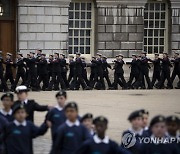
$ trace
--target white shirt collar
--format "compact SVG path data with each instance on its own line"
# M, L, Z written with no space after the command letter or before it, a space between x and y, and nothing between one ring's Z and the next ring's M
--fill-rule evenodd
M71 121L67 120L66 119L66 124L70 127L75 126L79 126L80 124L79 120L76 120L73 124Z
M147 125L144 129L145 131L149 130L149 127Z
M26 105L28 103L28 99L24 99L26 100L22 101L23 106L25 102Z
M4 111L6 110L1 109L0 111L3 115L7 116L8 115L12 115L12 110L11 108L9 112Z
M141 131L136 131L132 128L131 128L128 130L136 135L140 135L140 137L143 133L143 129L139 130Z
M26 126L27 124L26 120L21 123L16 120L14 120L15 125L18 126L23 125L21 126Z
M56 108L60 111L62 111L64 109L58 105L56 105L55 108Z
M95 134L93 138L95 142L96 143L98 144L102 143L109 144L109 137L107 136L105 136L103 140L101 139L96 135Z

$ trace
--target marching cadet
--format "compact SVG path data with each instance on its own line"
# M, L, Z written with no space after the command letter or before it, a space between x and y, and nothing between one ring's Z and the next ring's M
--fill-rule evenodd
M88 77L87 73L87 69L86 71L87 65L87 64L85 60L85 57L81 57L82 62L83 66L82 75L85 82L88 87L89 85L89 81L87 75Z
M114 84L113 82L114 89L118 89L118 84L123 88L121 89L125 89L127 88L125 79L124 78L124 72L123 67L124 63L123 59L123 55L119 54L121 55L117 55L116 58L116 60L112 61L116 64L114 64L114 68L112 69L116 70L114 72Z
M61 68L62 72L61 70L61 75L65 83L67 89L68 87L69 89L69 84L67 78L67 63L65 57L66 57L65 54L61 53L63 54L60 54L60 64Z
M90 134L91 134L93 137L95 133L94 128L93 119L93 115L90 113L88 113L84 115L81 119L81 123L88 129Z
M69 84L70 84L74 76L75 72L74 73L75 69L75 64L74 57L75 56L71 55L69 57L69 73L68 80Z
M6 55L6 59L4 63L6 65L5 76L5 82L7 82L7 80L10 80L11 84L11 89L13 89L14 81L13 75L13 71L12 68L14 64L11 58L12 58L12 54L11 53L7 53Z
M138 110L133 112L129 115L128 119L131 125L131 126L132 127L127 130L123 132L123 136L127 134L132 134L136 139L137 140L134 146L130 147L128 150L134 154L139 154L140 147L141 145L139 139L140 138L149 136L149 134L145 131L144 130L142 127L143 121L143 117L142 119L143 114L142 114L141 110ZM123 143L123 139L122 137L122 141Z
M168 134L167 135L171 137L179 138L180 136L180 121L178 117L176 116L169 116L166 118L167 132Z
M52 78L53 70L53 55L49 55L48 66L48 82L49 84Z
M170 67L172 67L172 66L171 64L167 53L163 53L163 59L160 59L162 63L162 67L161 80L154 86L158 89L162 89L164 85L164 83L166 79L168 80L167 87L168 89L172 89L173 88L172 83L170 77Z
M109 77L109 73L108 68L111 69L111 65L107 63L107 57L106 56L102 56L102 62L103 72L103 76L106 80L108 85L108 88L111 89L112 87L111 81L110 81Z
M140 66L141 64L140 68L141 66L141 72L142 78L141 76L143 88L147 88L145 86L144 76L146 79L146 81L148 85L148 89L152 89L151 82L149 76L149 71L150 67L148 63L149 60L146 56L146 52L142 52L141 54L141 58L140 63L141 61Z
M18 86L15 91L15 92L17 95L18 100L14 102L14 106L17 106L15 105L20 104L24 105L25 110L26 108L27 115L26 120L28 120L34 122L34 112L37 111L44 112L42 111L47 111L52 107L45 105L39 105L39 104L34 101L36 100L29 100L28 97L28 91L29 91L27 87L25 86Z
M39 62L41 58L42 52L43 51L39 49L35 51L36 56L35 54L37 68L37 78L39 78L40 73L40 69Z
M43 90L44 92L48 87L48 67L46 58L46 54L41 54L41 57L38 63L39 69L38 85L39 88ZM40 87L40 83L43 82L43 84L42 88Z
M46 116L47 122L49 126L51 129L52 146L52 148L51 153L53 154L53 148L55 143L56 135L57 130L59 126L63 124L66 120L65 112L64 111L64 107L67 99L67 95L66 91L62 91L64 90L60 91L56 94L57 104L53 109L48 112Z
M2 56L2 51L0 51L0 76L1 84L0 91L8 91L9 90L7 86L6 81L5 81L3 72L4 72L3 64L4 62Z
M14 101L14 95L11 93L6 93L2 95L1 100L4 108L0 110L0 115L5 117L7 120L8 121L10 122L14 120L12 113L12 108Z
M22 81L21 85L24 85L25 84L25 80L26 76L25 78L26 71L25 73L25 66L26 68L22 53L17 53L17 59L15 64L14 62L14 64L17 69L17 71L15 81L13 87L13 89L14 91L18 83L20 78L22 79Z
M159 54L157 53L155 53L155 59L153 60L150 59L148 60L152 62L154 67L152 80L151 85L152 89L153 87L154 86L156 81L160 82L158 81L160 81L161 67L161 63L160 65L161 59L160 61Z
M26 117L27 115L25 107L21 104L18 104L14 107L13 112L13 113L15 120L7 125L6 125L3 137L4 138L5 146L7 153L8 154L33 154L33 148L32 139L45 134L48 128L45 122L39 127L35 126L32 122L28 121L26 121Z
M80 147L83 142L90 138L90 135L88 131L85 127L86 126L82 125L78 119L78 107L76 103L75 102L71 102L67 104L64 109L65 110L65 114L67 119L65 123L60 126L57 131L57 133L54 150L53 149L53 154L75 154L76 150Z
M5 154L5 147L3 141L3 134L5 126L9 123L8 122L4 117L0 115L0 152L1 154Z
M154 153L163 154L178 154L178 148L176 144L172 143L168 143L163 141L166 139L167 139L166 132L166 120L164 116L158 115L153 118L150 123L150 127L152 134L150 138L154 141L152 142L147 144L147 143L142 144L140 152L140 154L156 154Z
M180 82L180 60L179 53L175 53L174 57L175 58L170 61L174 63L174 67L171 77L171 79L172 85L175 78L177 74L178 77ZM178 85L176 88L178 89Z
M127 84L129 89L134 89L134 84L136 84L138 80L139 76L139 65L138 67L139 64L137 60L137 55L133 54L132 57L132 62L131 60L130 65L131 69L130 76L129 80ZM132 83L134 79L135 79L134 83Z
M106 135L107 128L108 126L108 122L107 118L106 118L102 116L96 118L93 120L94 126L95 124L95 129L97 134L93 136L94 137L84 142L81 146L76 153L79 154L96 154L94 153L101 154L119 154L119 151L118 144L113 141L107 136Z
M30 58L30 54L28 53L26 57L25 59L24 57L24 61L26 65L26 72L25 70L26 74L26 84L24 85L29 86L30 86L30 74L29 70L30 66L29 60ZM29 88L29 87L28 86L28 88Z
M98 78L97 73L97 67L95 66L97 66L96 62L96 58L94 55L91 60L90 68L91 70L90 75L90 79L89 84L90 82L90 86L93 90L95 83L95 82L97 79Z

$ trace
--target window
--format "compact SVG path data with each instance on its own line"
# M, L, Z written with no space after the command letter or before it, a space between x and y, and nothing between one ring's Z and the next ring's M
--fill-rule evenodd
M3 14L3 8L1 3L0 5L0 16L4 15Z
M167 50L165 41L166 42L168 38L166 32L167 34L167 15L168 17L167 4L164 2L155 2L151 1L145 5L144 16L144 51L145 51L149 54L158 53L162 53Z
M11 19L14 15L13 5L15 4L15 0L14 1L6 0L0 0L0 19L3 19L1 20L6 19Z
M79 52L82 54L90 54L91 50L92 50L91 46L92 38L92 3L90 2L72 2L70 3L69 14L69 54L76 54L74 53Z

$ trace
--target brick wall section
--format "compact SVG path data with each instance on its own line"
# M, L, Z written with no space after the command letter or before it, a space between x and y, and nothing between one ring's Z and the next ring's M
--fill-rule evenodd
M128 57L132 55L132 53L138 53L142 51L143 49L143 33L144 29L143 14L143 9L142 7L132 8L133 7L128 8L127 6L122 6L122 5L118 7L98 7L98 43L97 48L98 46L98 52L102 53L109 57L113 57L118 54L122 54L126 57Z
M19 49L25 53L29 52L30 50L34 50L39 48L44 50L42 51L49 54L53 52L54 51L60 50L65 53L67 52L68 44L68 7L56 6L22 6L22 5L18 7L19 17L18 27L19 35Z

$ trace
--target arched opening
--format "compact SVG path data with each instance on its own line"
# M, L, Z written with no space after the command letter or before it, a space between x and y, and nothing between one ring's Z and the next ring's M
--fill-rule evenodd
M164 52L168 52L169 48L169 21L170 23L169 16L170 16L169 5L168 0L157 1L153 0L150 0L146 3L144 11L144 52L145 50L148 54L152 54L157 53L161 54Z
M69 12L69 50L68 48L69 54L74 54L77 52L79 52L84 55L88 57L88 56L93 54L94 50L94 4L93 0L75 0L70 3Z

